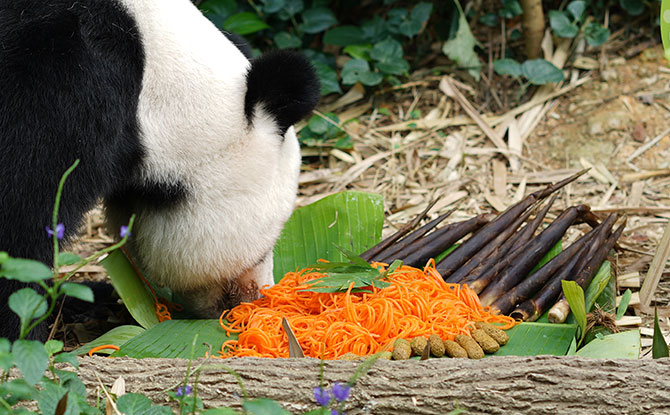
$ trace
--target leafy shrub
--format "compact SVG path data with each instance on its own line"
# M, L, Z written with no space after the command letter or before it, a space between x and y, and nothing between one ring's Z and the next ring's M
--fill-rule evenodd
M260 0L259 4L225 0L206 0L199 5L205 15L221 29L247 36L257 48L303 49L312 61L322 82L322 94L342 93L340 82L344 85L351 85L359 82L367 86L375 86L386 80L397 82L397 76L407 76L410 66L405 56L406 43L419 35L426 26L435 6L430 2L410 3L411 7L388 7L390 0L378 0L372 3L371 7L382 12L360 22L346 22L348 11L357 4L353 1L315 0L308 3L302 0ZM339 48L352 59L345 63L338 78L334 55L316 50L321 46L331 49Z

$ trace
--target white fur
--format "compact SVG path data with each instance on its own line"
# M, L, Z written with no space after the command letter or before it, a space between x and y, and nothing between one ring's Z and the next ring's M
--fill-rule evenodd
M217 281L235 279L258 264L254 279L258 286L272 285L272 248L294 205L300 161L299 145L293 127L281 138L275 121L259 107L250 128L244 114L246 75L250 64L241 52L187 0L121 0L138 22L146 56L146 65L139 105L139 119L147 154L140 180L178 179L187 184L189 195L186 201L172 209L138 212L133 237L133 246L147 273L153 280L177 290L189 290L215 285Z

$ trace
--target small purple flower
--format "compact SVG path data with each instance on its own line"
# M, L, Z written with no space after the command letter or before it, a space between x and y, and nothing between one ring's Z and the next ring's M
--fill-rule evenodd
M131 234L129 231L128 226L124 225L120 227L120 234L121 238L125 238L126 236L130 236Z
M351 386L346 384L342 384L338 382L334 382L332 389L332 394L333 398L340 402L345 401L348 397L350 392Z
M314 397L317 403L320 405L324 407L328 405L329 404L331 399L329 395L326 390L325 390L321 387L315 387L314 390Z
M60 223L56 225L55 232L58 240L64 239L63 238L65 229L64 224ZM46 231L49 236L53 236L54 235L54 231L48 226L47 225L46 230Z
M181 386L177 388L176 395L178 397L191 394L192 390L192 388L190 385L186 385L185 388Z

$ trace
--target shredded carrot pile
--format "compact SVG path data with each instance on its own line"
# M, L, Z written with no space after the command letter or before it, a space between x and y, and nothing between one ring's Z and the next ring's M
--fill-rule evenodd
M306 356L328 359L335 359L349 352L363 356L390 349L395 339L438 334L443 340L452 339L459 334L469 334L476 321L504 323L503 330L514 326L515 322L511 317L491 314L488 307L482 307L476 294L466 286L445 283L431 263L424 271L404 265L386 278L392 284L382 289L369 286L369 291L352 292L353 282L346 293L319 293L301 290L313 286L310 281L326 276L310 269L287 273L279 283L261 291L263 297L251 303L242 303L228 313L226 322L220 321L227 334L239 333L237 340L229 340L224 343L220 353L221 357L243 356L264 357L288 357L288 337L281 324L283 316L287 319Z

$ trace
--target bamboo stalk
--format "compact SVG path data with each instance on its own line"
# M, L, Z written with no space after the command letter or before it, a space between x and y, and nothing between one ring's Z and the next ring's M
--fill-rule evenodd
M596 253L588 262L584 268L580 271L575 280L584 290L591 282L598 270L609 254L610 250L613 248L625 227L626 219L609 237L604 244L600 247ZM561 295L560 298L553 307L549 310L548 317L549 321L553 323L564 323L569 313L569 305L564 295Z
M600 230L596 228L591 230L580 238L519 284L497 299L491 306L492 310L502 314L507 314L513 309L515 305L524 302L544 286L547 281L556 273L567 267L571 259L584 250L587 245ZM603 225L606 229L611 228L616 219L616 215L611 215Z
M487 214L482 214L463 222L453 223L435 231L425 237L414 242L397 254L397 259L401 259L407 265L420 267L424 266L429 259L433 258L443 252L465 236L486 225L489 221Z
M487 284L507 265L508 253L513 253L530 240L544 219L554 201L557 199L555 195L550 201L531 222L527 224L517 233L511 237L498 249L492 253L477 267L473 270L464 279L458 279L450 277L445 281L451 283L470 283L484 277L484 274L490 274L490 276L483 280ZM479 292L484 289L485 285L479 288Z
M544 34L545 23L541 0L521 0L521 4L523 11L522 25L526 49L526 52L528 59L535 59L540 57L542 39Z
M386 262L390 259L392 260L401 250L418 240L432 230L454 212L457 208L454 208L436 218L405 237L393 245L373 256L372 261L381 262Z
M540 260L563 236L568 228L577 219L579 212L588 210L587 205L578 205L567 209L543 231L529 242L525 248L525 254L507 268L484 290L480 296L480 300L483 306L489 306L496 300L518 284L533 268Z
M529 207L537 201L544 198L568 184L589 170L582 170L574 175L530 194L516 204L511 206L504 212L498 215L498 217L483 228L477 234L470 238L442 260L436 267L438 272L446 279L487 243L493 239L496 235L509 226L511 222Z
M422 212L409 223L404 226L395 233L372 247L361 254L360 257L366 261L370 261L375 256L393 244L408 233L417 226L439 199L439 197L429 204L423 212Z
M578 274L588 261L606 241L608 232L602 226L593 237L591 245L585 250L571 259L567 266L553 276L545 286L531 299L527 300L519 305L510 315L511 317L525 321L536 321L550 306L554 304L561 293L562 286L561 280L574 280Z

